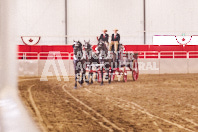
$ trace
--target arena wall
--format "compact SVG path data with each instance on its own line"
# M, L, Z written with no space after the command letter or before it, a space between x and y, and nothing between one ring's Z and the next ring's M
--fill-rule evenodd
M187 46L179 45L125 45L125 52L137 52L139 57L139 64L140 74L167 74L188 73L198 73L197 65L198 65L198 45L185 45ZM37 45L33 46L23 45L18 45L18 50L19 76L40 76L47 73L43 72L45 66L47 61L48 60L56 64L58 73L61 75L64 73L61 69L66 69L68 75L70 76L74 75L73 63L72 61L73 53L73 49L71 45L58 45L60 46L55 45L51 46L47 45ZM62 61L61 63L57 57L53 59L53 53L51 58L47 58L50 52L56 52L60 53ZM52 71L52 73L55 73L53 67L49 67L49 71ZM60 67L59 64L63 63L65 64ZM93 50L95 49L96 45L93 45Z
M125 51L132 51L136 52L145 51L154 51L158 52L165 51L182 51L186 52L193 51L198 51L198 45L165 45L134 45L130 44L132 45L124 45L125 49ZM19 44L18 47L18 52L34 52L38 53L43 52L55 51L66 52L70 53L74 51L73 50L72 45L32 45L34 46L29 45L25 45ZM96 46L94 43L93 45L93 49L94 51Z
M17 27L16 33L18 37L17 40L18 43L22 43L20 36L42 36L42 39L41 39L39 44L46 45L56 45L65 44L65 24L66 26L65 19L65 0L59 0L55 1L43 0L42 1L38 0L19 0L15 6L15 11L17 8L17 24L16 29ZM11 23L16 24L16 20Z
M193 0L187 1L189 0L183 0L181 5L179 4L182 0L146 0L146 31L147 29L146 36L147 44L152 44L152 39L153 35L182 35L183 32L186 35L194 35L198 34L198 29L197 25L198 17L197 15L198 11L196 8L198 5L197 0Z
M198 63L198 58L193 58L191 59L139 59L139 66L140 74L169 74L188 73L198 73L198 67L197 69ZM52 62L50 62L50 65L48 69L48 66L46 71L45 66L47 65L47 61L50 61L52 60L18 60L18 67L19 65L18 71L19 76L40 76L44 75L48 76L48 72L52 72L52 75L55 76L56 74L56 69L57 67L58 75L63 76L64 76L63 68L65 68L68 76L74 76L74 72L73 61L71 60L62 60L64 64L64 66L61 65L59 61L58 63L59 60L53 60L53 64L54 62L56 64L56 68L53 67ZM128 74L131 74L129 71Z

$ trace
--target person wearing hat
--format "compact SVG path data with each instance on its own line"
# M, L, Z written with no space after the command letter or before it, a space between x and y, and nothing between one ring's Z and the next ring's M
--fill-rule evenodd
M118 32L118 29L114 29L113 32L114 30L114 34L112 34L110 46L109 44L109 51L113 50L112 49L113 44L114 45L114 49L115 53L117 53L119 41L120 41L120 34L116 33Z
M103 31L103 32L100 36L98 40L100 41L100 40L104 41L107 47L109 47L109 41L108 43L109 36L106 32L108 31L105 29L101 31Z

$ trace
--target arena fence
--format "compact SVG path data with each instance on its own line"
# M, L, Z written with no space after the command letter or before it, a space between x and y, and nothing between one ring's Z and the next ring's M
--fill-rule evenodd
M188 59L193 58L198 58L198 51L166 51L137 51L134 53L138 53L139 58L142 59L146 59L150 58L155 59L161 59L170 58L175 59L180 58L184 58ZM58 59L56 56L53 57L53 55L49 56L49 53L51 52L39 52L41 53L35 52L18 52L18 59L33 60L39 60L54 59ZM72 60L73 58L73 52L70 53L68 52L52 51L55 52L59 52L61 56L59 59L67 60ZM126 53L128 52L123 52Z
M161 52L155 51L138 51L139 55L139 60L138 58L140 74L165 74L186 73L198 73L198 67L197 69L198 61L198 51L159 51ZM48 61L56 63L57 69L61 76L63 72L62 70L65 69L70 77L74 75L73 58L73 52L66 52L54 51L52 52L18 52L19 75L20 76L36 76L47 75L49 74L45 72L47 71L51 71L49 72L55 73L53 67L49 67L49 69L48 70L44 70ZM59 63L61 59L63 65L58 64ZM55 53L59 53L56 56ZM127 73L130 74L132 73Z
M182 46L184 45L124 45L125 48L125 52L131 52L138 53L139 59L138 58L140 74L161 74L168 73L166 74L185 73L198 73L198 45L188 45ZM65 72L60 71L65 68L69 75L74 75L73 62L73 50L72 45L33 45L35 46L27 45L18 45L18 55L19 71L19 75L24 76L39 76L44 74L48 70L44 70L48 60L52 61L49 63L56 63L57 69L60 75ZM54 70L51 66L49 70L54 74ZM63 61L60 63L65 65L59 66L60 59ZM92 45L94 51L96 46L97 45ZM56 51L59 55L58 56L54 55Z

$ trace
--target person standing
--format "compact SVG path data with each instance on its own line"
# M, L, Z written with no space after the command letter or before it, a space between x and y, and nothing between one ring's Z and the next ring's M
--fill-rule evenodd
M113 50L112 49L113 44L114 45L114 49L115 53L117 53L119 41L120 41L120 34L116 33L118 32L118 29L114 29L113 32L114 30L114 34L112 34L111 38L111 42L109 46L109 51Z

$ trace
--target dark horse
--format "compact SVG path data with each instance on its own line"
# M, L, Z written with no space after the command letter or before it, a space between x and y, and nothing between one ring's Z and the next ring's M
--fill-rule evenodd
M85 62L86 62L85 58L83 58L82 43L79 41L74 41L73 46L73 53L74 51L73 60L74 65L75 77L75 84L74 88L77 88L77 80L79 76L80 78L80 72L81 74L81 80L79 77L79 81L78 81L81 86L84 82L83 78L85 78L86 81L86 75L85 77L86 69Z
M99 63L103 66L100 66L101 78L101 85L103 85L103 70L104 68L107 74L105 78L106 79L108 79L108 82L111 83L111 77L109 76L109 72L111 65L113 62L113 58L109 55L108 54L108 50L105 43L103 41L99 41L98 43L97 52L98 50Z
M86 43L83 45L84 50L83 55L85 59L86 57L86 62L88 65L89 70L88 81L89 82L91 76L91 83L93 83L93 71L92 73L93 66L99 64L99 62L98 55L93 51L92 46L90 43L90 41L86 42L87 41L83 41ZM95 78L97 81L97 77L98 73L96 69L96 78ZM99 66L95 66L97 70L98 67Z

